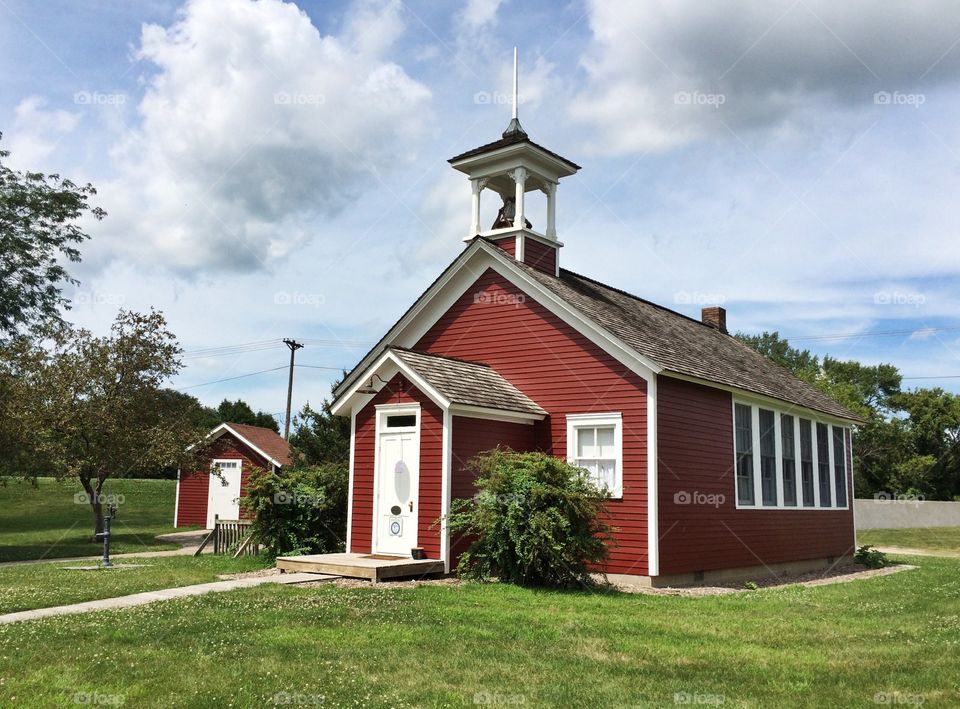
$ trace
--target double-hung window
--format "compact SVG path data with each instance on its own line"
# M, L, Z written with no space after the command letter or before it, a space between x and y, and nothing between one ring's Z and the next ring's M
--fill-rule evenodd
M761 489L763 506L778 506L777 489L776 432L776 415L773 411L765 409L759 409L760 443Z
M784 493L784 506L795 507L797 503L796 468L795 450L794 417L784 414L781 418L782 478L782 485Z
M820 507L831 507L830 457L829 452L828 425L821 423L816 423L817 439L818 477L819 486L820 500Z
M583 414L567 416L567 446L568 460L573 464L586 470L591 480L599 487L607 489L614 498L622 497L623 488L622 475L622 416L618 413L611 414Z
M813 451L812 422L807 419L800 419L801 487L804 507L815 507L815 495L813 461Z
M752 416L751 407L743 404L735 404L735 445L737 501L740 505L753 505L755 498L754 490Z

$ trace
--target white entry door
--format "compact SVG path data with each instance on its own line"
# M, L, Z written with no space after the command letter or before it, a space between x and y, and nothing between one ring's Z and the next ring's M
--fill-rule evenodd
M377 508L374 515L375 535L375 552L409 557L412 548L417 547L419 459L419 411L400 411L384 410L379 413L377 464Z
M220 519L233 520L239 519L239 503L241 483L241 460L213 460L209 484L208 499L207 528L212 528L214 523L214 517L218 515ZM215 473L219 470L219 476Z

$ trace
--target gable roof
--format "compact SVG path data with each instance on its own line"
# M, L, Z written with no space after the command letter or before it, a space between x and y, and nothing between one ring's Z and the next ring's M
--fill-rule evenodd
M546 411L500 375L490 365L393 346L390 350L453 404L458 404L543 416L547 415Z
M665 371L711 383L765 396L851 421L863 421L858 416L815 388L798 379L785 369L732 337L692 318L562 268L559 276L553 276L515 260L483 237L475 237L466 248L438 277L336 388L334 393L339 400L359 374L364 371L372 359L392 344L391 340L411 319L419 316L426 302L478 251L483 250L501 266L513 271L580 316L628 347L638 361L654 367L653 372Z
M238 423L226 422L214 428L209 435L212 438L218 438L226 433L231 433L238 439L266 458L270 462L279 467L292 465L292 460L288 441L271 429L267 428Z
M565 269L561 269L559 277L551 276L519 262L515 264L552 292L667 371L692 377L763 395L842 418L860 420L857 416L828 396L730 335L689 317Z

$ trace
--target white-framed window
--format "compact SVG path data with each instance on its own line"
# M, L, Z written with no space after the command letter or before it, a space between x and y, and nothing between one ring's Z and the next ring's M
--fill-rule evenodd
M849 427L798 416L796 412L788 413L767 405L735 400L733 404L734 463L737 509L849 509L848 478L848 457L850 453L851 439Z
M622 498L622 417L620 413L567 415L567 456L570 463L586 470L594 482L600 487L608 489L612 497Z

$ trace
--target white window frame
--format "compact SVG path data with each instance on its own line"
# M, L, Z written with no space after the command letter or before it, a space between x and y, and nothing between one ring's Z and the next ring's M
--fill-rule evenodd
M754 505L741 504L737 495L736 456L736 443L734 435L733 458L733 495L736 509L750 510L805 511L841 511L851 509L850 486L847 481L849 476L849 465L844 451L846 506L836 506L836 488L833 463L833 428L844 430L844 444L849 434L852 446L852 432L849 427L816 416L807 411L798 409L784 410L765 403L734 397L731 409L731 431L736 424L736 405L750 406L751 414L753 449L753 471ZM777 505L762 505L762 486L759 447L760 433L759 412L761 408L774 411L774 423L776 458ZM793 416L794 440L795 481L797 506L784 505L783 478L783 444L781 419L783 415ZM811 421L814 507L803 507L800 418ZM819 454L817 442L817 423L826 424L827 434L832 507L821 507L819 480Z
M614 488L609 490L611 497L615 499L622 499L623 495L623 426L621 413L599 413L597 414L568 414L566 418L567 428L567 460L573 465L577 465L577 430L581 428L614 427L614 451L616 458L614 470Z

